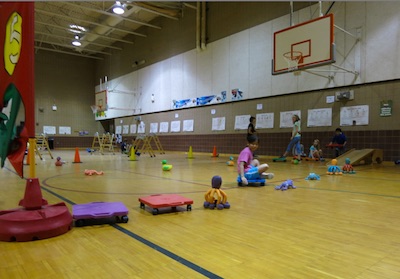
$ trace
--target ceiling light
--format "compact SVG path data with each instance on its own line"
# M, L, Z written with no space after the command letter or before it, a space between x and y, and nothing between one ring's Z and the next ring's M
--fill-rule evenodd
M74 24L70 24L69 26L70 28L69 30L74 33L79 33L77 34L83 33L88 31L85 27L78 25Z
M81 44L79 36L76 35L74 38L76 39L72 41L72 45L77 46L81 46Z
M125 10L123 3L122 5L120 1L116 1L116 2L112 9L113 13L120 15L124 14Z

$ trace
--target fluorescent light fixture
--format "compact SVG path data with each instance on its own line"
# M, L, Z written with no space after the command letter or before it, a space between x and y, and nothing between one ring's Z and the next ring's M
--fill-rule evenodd
M124 14L125 10L123 3L122 5L120 1L116 1L116 2L112 9L113 13L120 15Z
M77 46L81 46L81 44L80 39L78 35L75 35L74 39L75 38L72 42L72 45Z
M70 29L68 29L72 32L79 34L89 31L84 27L79 25L73 24L71 24L69 25Z

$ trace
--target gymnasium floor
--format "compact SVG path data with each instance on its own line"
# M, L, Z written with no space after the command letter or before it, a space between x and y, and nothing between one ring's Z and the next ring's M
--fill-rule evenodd
M129 222L110 225L101 225L74 227L67 233L53 238L28 242L0 242L0 278L200 278L355 278L359 279L376 278L400 278L400 167L388 161L378 165L356 166L356 174L336 175L327 175L325 162L306 162L296 165L289 163L274 163L269 157L261 156L259 161L268 163L275 176L265 187L238 187L236 181L236 168L226 164L231 153L214 158L209 154L194 154L195 159L187 159L185 153L171 152L151 158L146 153L136 157L137 161L130 161L126 155L119 154L91 155L80 149L81 164L73 164L75 150L53 150L54 157L59 156L68 163L58 168L54 164L54 160L44 153L43 162L36 156L36 171L42 187L43 196L51 205L63 201L71 209L73 204L80 204L98 201L122 201L129 210ZM153 216L150 208L141 209L137 198L160 193L176 193L195 200L191 211L178 207L176 213L166 209ZM0 210L16 208L24 193L26 181L16 176L8 162L0 172L1 189ZM211 187L211 177L219 174L223 180L222 188L227 194L231 209L213 210L203 208L204 195ZM273 188L288 179L292 179L297 189L278 191ZM84 169L104 170L103 176L84 176ZM173 167L171 171L162 171L161 162L165 158ZM320 181L304 179L311 171L322 176Z

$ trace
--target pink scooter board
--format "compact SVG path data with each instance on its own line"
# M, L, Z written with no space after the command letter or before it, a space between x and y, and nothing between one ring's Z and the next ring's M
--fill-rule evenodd
M153 215L157 215L159 212L159 208L170 207L171 207L173 211L175 211L177 206L180 206L187 205L187 211L191 211L191 204L193 204L193 200L184 197L176 194L157 194L139 198L140 206L143 210L145 208L145 204L152 208L152 211Z
M119 223L127 223L129 219L127 215L128 214L128 210L125 205L121 202L92 202L94 203L81 204L77 204L72 206L73 216L72 216L75 221L75 226L79 227L90 224L96 222L89 222L95 219L99 221L100 220L108 221L112 223L114 222Z

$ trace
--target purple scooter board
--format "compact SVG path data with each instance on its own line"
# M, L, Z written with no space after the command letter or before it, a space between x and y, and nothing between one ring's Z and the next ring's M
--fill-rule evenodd
M129 219L127 215L128 214L128 210L122 202L92 202L94 203L80 204L72 205L73 217L75 221L75 225L78 227L85 226L83 225L99 224L99 222L93 222L93 220L102 221L108 223L127 223Z

